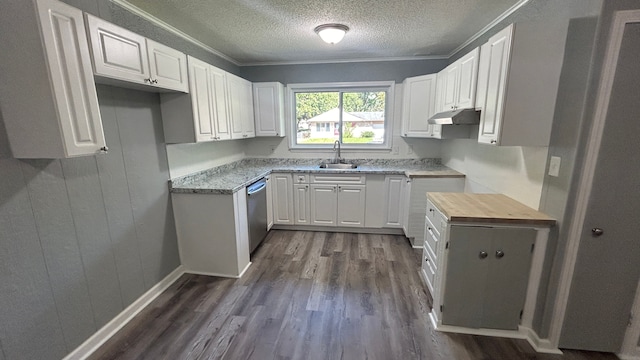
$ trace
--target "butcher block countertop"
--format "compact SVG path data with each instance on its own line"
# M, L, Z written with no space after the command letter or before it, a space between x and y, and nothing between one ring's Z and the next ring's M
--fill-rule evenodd
M556 220L543 213L533 209L502 194L447 193L433 192L428 192L427 195L429 200L452 222L486 223L505 224L523 224L548 227L555 226Z

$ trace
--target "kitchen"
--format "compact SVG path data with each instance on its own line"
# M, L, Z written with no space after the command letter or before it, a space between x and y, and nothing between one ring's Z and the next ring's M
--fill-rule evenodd
M166 180L248 158L264 157L267 152L274 158L328 158L334 154L290 151L287 140L261 138L192 144L165 145L160 100L157 94L98 84L97 91L108 151L107 155L60 160L18 160L11 155L5 130L0 131L3 175L2 228L3 300L2 325L2 358L16 358L16 353L28 358L64 357L179 266L174 216ZM609 26L615 9L634 9L634 1L607 2L601 11L599 2L570 6L563 2L531 2L502 25L535 16L564 19L585 18L592 21L574 22L577 29L571 51L564 56L572 61L571 71L563 72L556 115L564 120L555 122L549 147L494 147L478 144L476 139L436 140L401 138L399 121L393 121L392 142L397 148L389 152L344 152L346 159L392 158L441 158L444 165L466 175L465 189L469 192L495 192L505 194L535 209L539 209L562 222L576 195L571 172L581 162L585 152L578 140L584 138L581 114L590 110L585 97L594 96L599 68L595 66L594 79L589 79L594 33L602 37L599 47L606 42L606 30L596 33L594 17ZM455 59L351 63L238 66L140 18L116 4L105 1L79 1L70 5L177 49L255 82L278 81L285 84L354 81L395 81L398 85L408 77L436 73ZM534 327L543 340L552 326L556 287L555 283L540 292ZM559 277L561 261L554 261L554 256L562 257L563 247L548 249L545 278ZM25 98L47 98L47 88L17 86L10 90ZM16 79L3 71L3 84L17 84L24 81L37 84L47 75L41 71L25 74L26 78ZM36 23L3 17L2 34L8 28L31 32ZM557 178L546 176L549 154L562 156L561 176ZM562 226L554 236L565 244L569 228ZM485 41L488 34L457 54L462 55ZM396 97L394 120L400 118L400 97ZM2 4L20 15L20 4ZM594 63L603 62L604 49L595 54ZM3 34L3 44L8 48L18 48ZM3 126L8 115L3 105ZM32 64L34 69L41 69L43 65ZM372 74L381 74L379 79L372 78Z

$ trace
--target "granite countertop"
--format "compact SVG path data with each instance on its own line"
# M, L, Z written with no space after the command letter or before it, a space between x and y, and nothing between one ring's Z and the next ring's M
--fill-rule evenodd
M195 193L232 194L248 185L273 172L309 173L390 174L404 175L408 177L464 177L464 175L441 164L439 159L402 159L398 160L392 159L349 159L348 161L358 164L357 169L319 169L319 164L328 159L256 159L250 158L170 180L172 193Z

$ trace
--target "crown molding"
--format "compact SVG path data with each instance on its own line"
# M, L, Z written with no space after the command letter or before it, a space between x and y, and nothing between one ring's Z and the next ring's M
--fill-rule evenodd
M242 64L238 61L217 50L216 50L178 29L132 4L125 0L109 0L112 2L130 12L177 36L178 36L191 43L202 48L207 51L223 59L232 63L237 66L242 66Z
M452 51L447 57L450 58L482 36L495 26L512 14L525 5L531 1L529 0L520 0L515 4L475 34L466 41Z
M448 60L449 56L447 55L436 55L434 56L413 56L397 57L375 58L345 59L319 60L297 61L275 61L263 62L243 63L239 66L266 66L289 65L306 65L323 64L346 63L380 62L391 61L408 61L431 60Z

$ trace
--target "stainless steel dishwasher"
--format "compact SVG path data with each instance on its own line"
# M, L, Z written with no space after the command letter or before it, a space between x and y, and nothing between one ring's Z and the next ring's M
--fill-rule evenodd
M249 237L249 242L250 252L253 252L264 239L267 233L267 211L266 190L267 186L266 179L262 178L247 187L247 210Z

